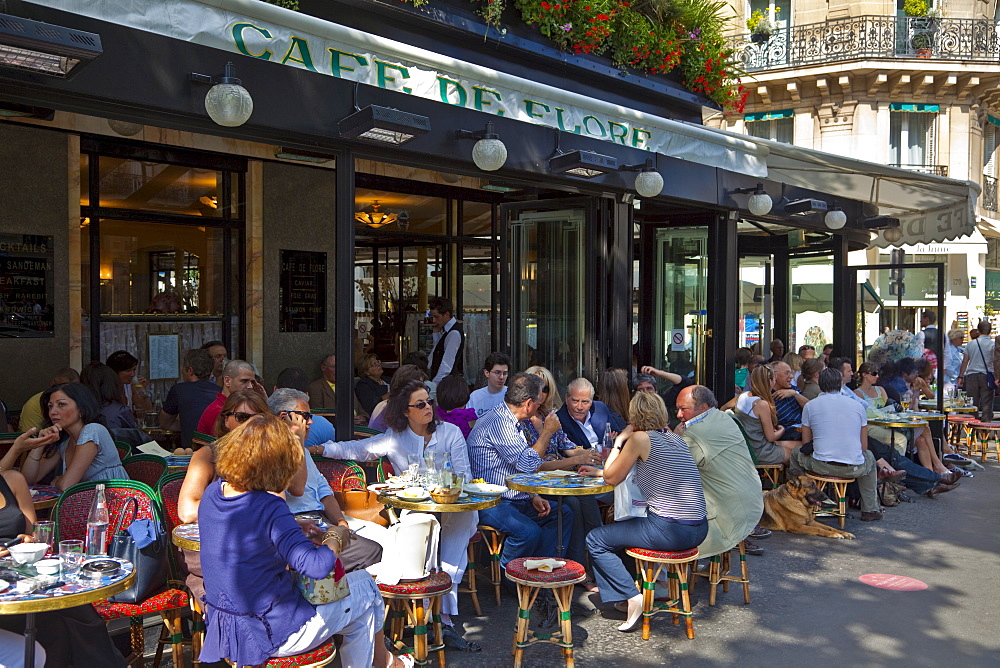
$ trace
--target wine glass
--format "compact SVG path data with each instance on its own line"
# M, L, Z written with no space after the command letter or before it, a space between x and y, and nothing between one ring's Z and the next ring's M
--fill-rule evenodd
M905 412L909 407L912 400L912 396L911 391L906 391L901 395L900 399L900 403Z

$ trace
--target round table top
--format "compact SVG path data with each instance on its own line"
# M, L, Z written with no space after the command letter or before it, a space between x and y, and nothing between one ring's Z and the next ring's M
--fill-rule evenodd
M888 418L882 419L869 419L868 423L878 426L894 428L903 428L926 427L930 424L925 420L918 419Z
M942 421L947 419L947 414L930 411L907 411L896 414L901 418L932 421Z
M495 507L500 503L502 497L478 497L470 494L464 498L460 498L456 502L443 504L434 502L431 498L419 501L403 499L393 495L379 494L378 501L397 508L427 512L466 512L480 510Z
M199 525L195 523L177 525L172 532L171 538L173 543L180 548L195 551L200 551L200 536Z
M111 559L120 563L122 568L117 575L96 580L83 580L68 582L57 588L45 591L20 594L15 591L14 582L0 593L0 614L23 614L70 608L102 600L126 590L134 584L135 576L133 564L127 560L101 556L100 559Z
M949 412L962 413L974 413L978 411L978 409L975 405L969 406L961 406L955 405L949 406L947 403L945 406L945 410Z
M30 490L35 510L41 510L50 508L54 506L62 492L58 487L43 485L32 485Z
M512 489L525 492L553 495L594 495L614 491L614 486L604 482L603 478L584 476L546 475L545 472L527 474L522 473L509 476L506 480L506 485Z

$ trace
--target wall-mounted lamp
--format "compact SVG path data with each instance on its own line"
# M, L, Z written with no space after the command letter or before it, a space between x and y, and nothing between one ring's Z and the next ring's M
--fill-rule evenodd
M847 214L839 207L835 206L827 212L824 218L825 225L832 230L838 230L844 227L847 221Z
M895 244L901 241L903 237L902 231L898 227L885 229L881 232L885 241L891 244Z
M213 86L205 96L205 108L211 119L218 124L225 127L237 127L245 123L251 116L253 109L253 101L251 95L242 85L241 80L235 77L235 67L232 62L227 62L224 75L216 77L195 73L189 73L189 79L194 82Z
M339 132L342 137L395 145L400 145L431 131L431 123L428 117L407 112L384 106L370 105L362 109L355 107L356 111L339 122Z
M654 161L654 158L647 158L644 163L633 165L625 165L618 167L619 171L634 171L638 172L635 180L634 187L639 196L645 198L650 198L658 196L662 190L664 185L663 179L656 169Z
M100 35L0 13L0 66L34 72L64 78L69 76L81 66L100 56L103 52Z
M753 215L762 216L767 214L773 209L773 200L765 191L762 183L758 183L754 188L738 188L733 191L737 194L750 194L747 205L748 209Z
M618 170L618 162L617 158L588 151L577 150L559 154L549 159L549 171L556 174L566 174L583 178L592 178L600 175Z
M456 130L456 138L477 139L472 151L472 159L476 166L483 171L495 171L503 167L507 158L507 149L494 130L493 122L487 122L484 131Z
M124 136L134 136L143 130L143 125L114 119L107 119L108 126L117 134Z

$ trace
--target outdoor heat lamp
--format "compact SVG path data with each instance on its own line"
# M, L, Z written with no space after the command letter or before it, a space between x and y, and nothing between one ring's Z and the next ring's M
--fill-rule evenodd
M232 62L227 62L224 75L217 77L194 73L189 73L189 78L192 82L212 85L205 97L205 108L210 118L219 125L226 127L237 127L243 125L250 117L253 111L253 101L251 95L242 85L241 80L235 77L235 67Z
M339 132L341 137L394 145L401 145L432 130L429 117L378 105L370 105L357 110L339 122Z
M738 194L750 194L747 207L751 214L758 216L763 216L771 212L773 206L773 201L769 195L765 191L762 183L758 183L756 187L752 188L737 188L734 192Z
M819 213L826 213L829 208L828 204L821 200L810 199L793 200L786 203L783 208L786 215L801 216L807 216Z
M477 167L484 171L496 171L503 167L507 158L507 148L494 131L493 122L486 122L485 130L481 131L456 130L456 138L478 139L472 150L472 158Z
M618 170L618 160L614 157L583 150L578 150L553 156L549 161L549 171L558 174L565 174L585 178L592 178L600 175Z
M96 34L0 13L0 66L64 78L71 76L79 67L91 61L103 53L101 38Z

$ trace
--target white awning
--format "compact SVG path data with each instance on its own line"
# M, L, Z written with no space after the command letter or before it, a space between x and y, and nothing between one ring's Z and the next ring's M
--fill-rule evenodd
M722 135L743 137L770 151L766 158L769 179L852 199L877 204L880 214L899 218L903 239L896 244L888 244L879 233L871 244L880 247L939 243L973 234L976 229L976 205L981 189L977 183L910 171L717 129Z

